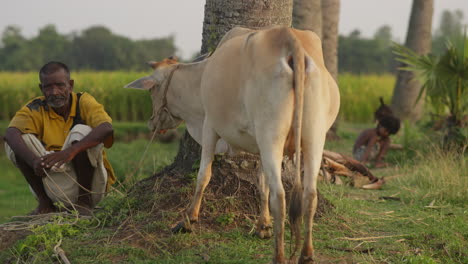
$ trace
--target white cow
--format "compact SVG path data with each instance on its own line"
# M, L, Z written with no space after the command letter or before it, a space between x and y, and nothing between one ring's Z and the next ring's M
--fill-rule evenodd
M216 147L220 148L223 140L236 149L260 154L263 171L259 176L261 200L261 210L256 232L264 235L271 224L268 206L268 197L274 219L275 249L274 263L285 263L284 244L285 192L281 179L281 162L285 154L295 153L295 162L300 165L301 149L304 161L304 188L301 183L300 166L297 167L290 211L292 230L298 246L301 215L305 217L305 238L299 263L313 263L312 226L317 203L317 177L320 166L326 133L337 116L340 101L338 87L324 65L320 39L313 32L281 27L274 27L262 30L251 30L243 28L236 28L227 33L212 56L198 63L182 64L171 58L152 63L154 73L128 84L128 88L150 89L153 103L153 115L149 123L152 130L174 128L184 119L189 133L202 147L201 162L197 180L196 193L186 214L192 223L197 221L203 192L211 177L211 166Z

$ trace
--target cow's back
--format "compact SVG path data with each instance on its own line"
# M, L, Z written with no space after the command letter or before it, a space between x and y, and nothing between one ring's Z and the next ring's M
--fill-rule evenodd
M280 65L281 51L277 43L273 42L268 31L252 31L252 32L233 37L221 44L211 57L209 63L204 71L201 89L202 99L207 119L218 134L231 144L235 146L254 153L258 152L256 137L256 129L259 125L259 118L268 118L269 111L267 109L273 105L286 108L284 113L291 112L287 115L291 116L292 96L291 70L285 65ZM286 123L291 122L286 119ZM286 85L290 87L285 89Z
M203 74L201 89L202 100L207 120L220 136L233 145L254 153L258 152L257 139L259 132L259 127L268 127L270 123L275 123L281 134L288 134L291 128L294 103L293 76L292 66L288 64L288 59L291 55L291 48L287 42L288 38L285 34L294 35L302 44L305 51L326 76L322 80L324 89L328 89L331 83L336 92L324 91L326 101L330 101L332 94L339 92L324 65L320 40L314 33L281 27L277 27L266 30L234 30L232 36L228 33L210 59ZM329 102L322 105L329 109L331 121L336 115Z

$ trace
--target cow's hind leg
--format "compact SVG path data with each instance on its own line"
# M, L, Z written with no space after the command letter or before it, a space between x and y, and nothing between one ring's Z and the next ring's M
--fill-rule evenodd
M196 190L190 206L186 213L186 218L173 228L173 232L191 232L191 223L198 221L199 212L202 198L205 189L209 182L211 178L212 173L211 168L217 140L218 141L219 137L213 129L209 126L207 121L205 120L203 128L202 149L200 165L200 168L198 172Z
M269 209L269 198L268 200L269 192L269 187L266 181L264 172L263 171L263 165L258 172L258 188L260 195L260 212L256 227L256 235L262 239L266 238L270 238L272 235L272 230L271 219Z
M273 144L266 144L266 146L260 147L261 161L270 191L269 195L270 205L274 220L275 255L274 256L273 263L285 263L284 246L284 225L286 205L285 204L285 193L281 178L281 164L283 152L282 149L282 145L278 144L281 147L274 147Z
M304 181L303 204L303 209L305 224L305 230L304 243L299 261L299 263L304 264L314 263L313 256L314 258L314 252L312 234L313 222L318 202L317 197L317 180L320 167L325 139L325 133L315 136L313 142L309 142L309 144L303 144L304 172Z

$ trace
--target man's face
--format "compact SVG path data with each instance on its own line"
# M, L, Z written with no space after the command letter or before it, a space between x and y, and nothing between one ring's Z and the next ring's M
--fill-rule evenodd
M390 134L386 128L380 125L379 126L378 131L378 135L385 138L386 136L387 138Z
M70 80L65 70L61 69L53 73L45 75L41 75L41 82L40 86L41 90L45 97L48 105L54 108L60 108L68 105L71 93L73 89L73 80Z

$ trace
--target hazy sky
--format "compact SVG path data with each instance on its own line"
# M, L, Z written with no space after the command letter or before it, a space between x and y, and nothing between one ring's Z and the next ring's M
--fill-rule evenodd
M38 30L48 24L54 24L60 33L67 34L74 31L78 32L93 25L102 25L110 29L113 33L134 39L151 38L175 35L176 45L180 50L179 55L189 57L200 49L204 7L205 0L82 0L78 1L54 0L0 0L0 32L8 25L18 25L22 30L22 34L28 38L38 34ZM387 24L391 26L393 35L397 40L402 41L406 38L406 32L411 8L412 0L341 0L341 6L339 30L340 34L348 34L355 29L359 29L363 36L371 37L380 26ZM433 29L438 27L441 13L445 8L452 11L458 8L462 10L465 15L464 24L468 22L468 0L434 0L435 6L433 24Z

